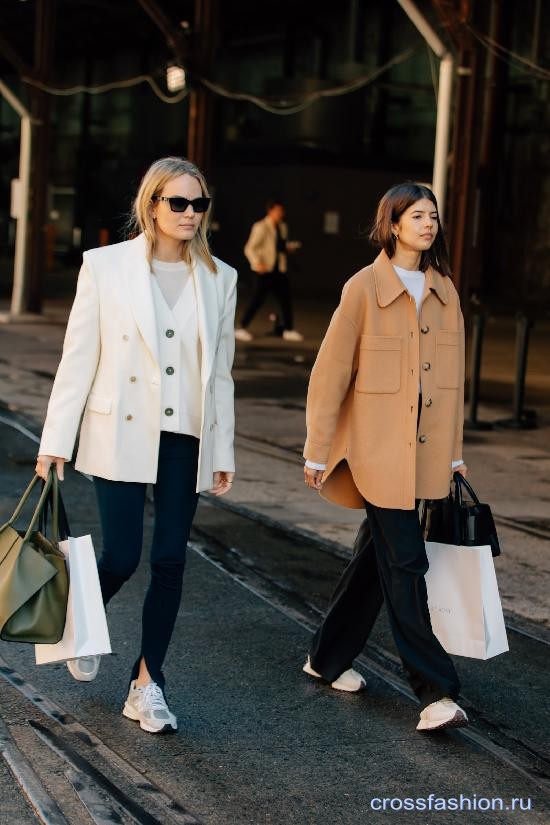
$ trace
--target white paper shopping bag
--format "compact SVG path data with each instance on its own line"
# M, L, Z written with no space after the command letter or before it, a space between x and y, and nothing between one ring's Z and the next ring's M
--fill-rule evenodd
M69 588L66 623L62 640L55 644L35 644L35 656L37 664L46 664L89 655L102 655L111 653L111 647L92 540L90 534L76 538L71 537L58 543L65 556L69 571Z
M426 548L430 568L426 576L428 603L433 631L447 653L485 660L509 650L508 643L491 550L489 546L471 547L451 545L427 541Z

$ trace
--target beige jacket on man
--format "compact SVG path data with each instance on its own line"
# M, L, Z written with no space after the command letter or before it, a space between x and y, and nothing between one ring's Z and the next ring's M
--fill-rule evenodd
M277 227L267 215L264 219L253 224L248 240L244 248L244 253L250 264L252 270L257 271L259 266L265 266L269 273L277 267L279 272L287 272L287 252L277 253ZM286 241L288 237L288 228L286 223L282 222L278 225L282 239Z
M449 492L452 461L462 459L464 364L464 326L458 295L452 281L431 268L427 270L419 322L414 298L409 295L386 254L382 252L373 263L356 274L344 286L340 303L333 316L312 370L307 399L307 438L303 454L307 460L327 465L323 478L322 495L335 503L352 508L363 508L365 499L377 506L388 508L414 509L416 498L444 498ZM422 408L417 432L419 380L422 388Z

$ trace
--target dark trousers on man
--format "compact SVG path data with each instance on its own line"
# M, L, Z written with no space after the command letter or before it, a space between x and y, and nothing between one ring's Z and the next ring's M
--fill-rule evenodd
M331 601L327 615L313 638L310 653L312 667L330 683L352 666L354 659L363 649L382 605L385 600L391 630L408 679L423 708L446 695L456 700L459 692L459 680L452 661L433 633L427 603L425 576L429 566L417 511L381 508L366 502L367 519L362 523L355 544L353 557L342 574Z
M142 611L142 637L139 655L133 666L131 679L137 678L141 657L145 660L151 678L164 690L164 677L161 669L173 631L181 599L187 544L198 501L196 487L199 439L186 435L161 431L157 480L153 487L155 519L150 561L151 576ZM137 569L142 551L144 505L147 485L142 483L113 481L98 477L93 477L99 508L103 539L103 552L98 562L98 570L103 599L106 605Z
M246 329L255 315L265 301L268 294L272 292L280 306L283 330L293 330L293 314L289 279L287 273L275 270L272 272L264 274L253 273L255 280L254 292L241 321L241 326Z

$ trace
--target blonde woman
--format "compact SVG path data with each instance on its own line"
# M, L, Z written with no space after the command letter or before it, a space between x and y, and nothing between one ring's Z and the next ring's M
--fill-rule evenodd
M60 362L49 402L36 469L43 478L53 463L62 479L64 463L71 458L80 421L83 416L75 469L93 476L102 525L103 549L98 568L104 603L108 603L137 568L141 554L144 504L147 483L153 484L155 519L151 556L151 578L143 608L141 643L133 668L123 714L149 733L175 732L178 722L166 703L163 665L180 604L187 542L200 490L222 495L231 489L234 476L233 332L237 275L234 269L211 255L207 235L211 201L204 176L190 161L169 156L153 163L143 178L133 205L133 225L138 234L131 240L85 252ZM99 656L68 661L69 672L78 680L90 681L98 674Z

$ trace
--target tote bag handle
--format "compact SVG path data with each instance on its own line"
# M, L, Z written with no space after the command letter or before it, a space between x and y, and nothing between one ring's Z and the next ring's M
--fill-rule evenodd
M42 512L52 484L53 471L50 470L34 512L30 523L22 541L27 542ZM34 487L41 477L36 474L31 481L23 494L10 519L0 529L0 531L13 524L17 519L28 500ZM54 530L58 530L57 522L54 515Z
M455 482L455 499L460 507L463 507L463 488L466 489L474 504L479 505L479 500L475 492L469 482L459 473L456 472L452 475Z

